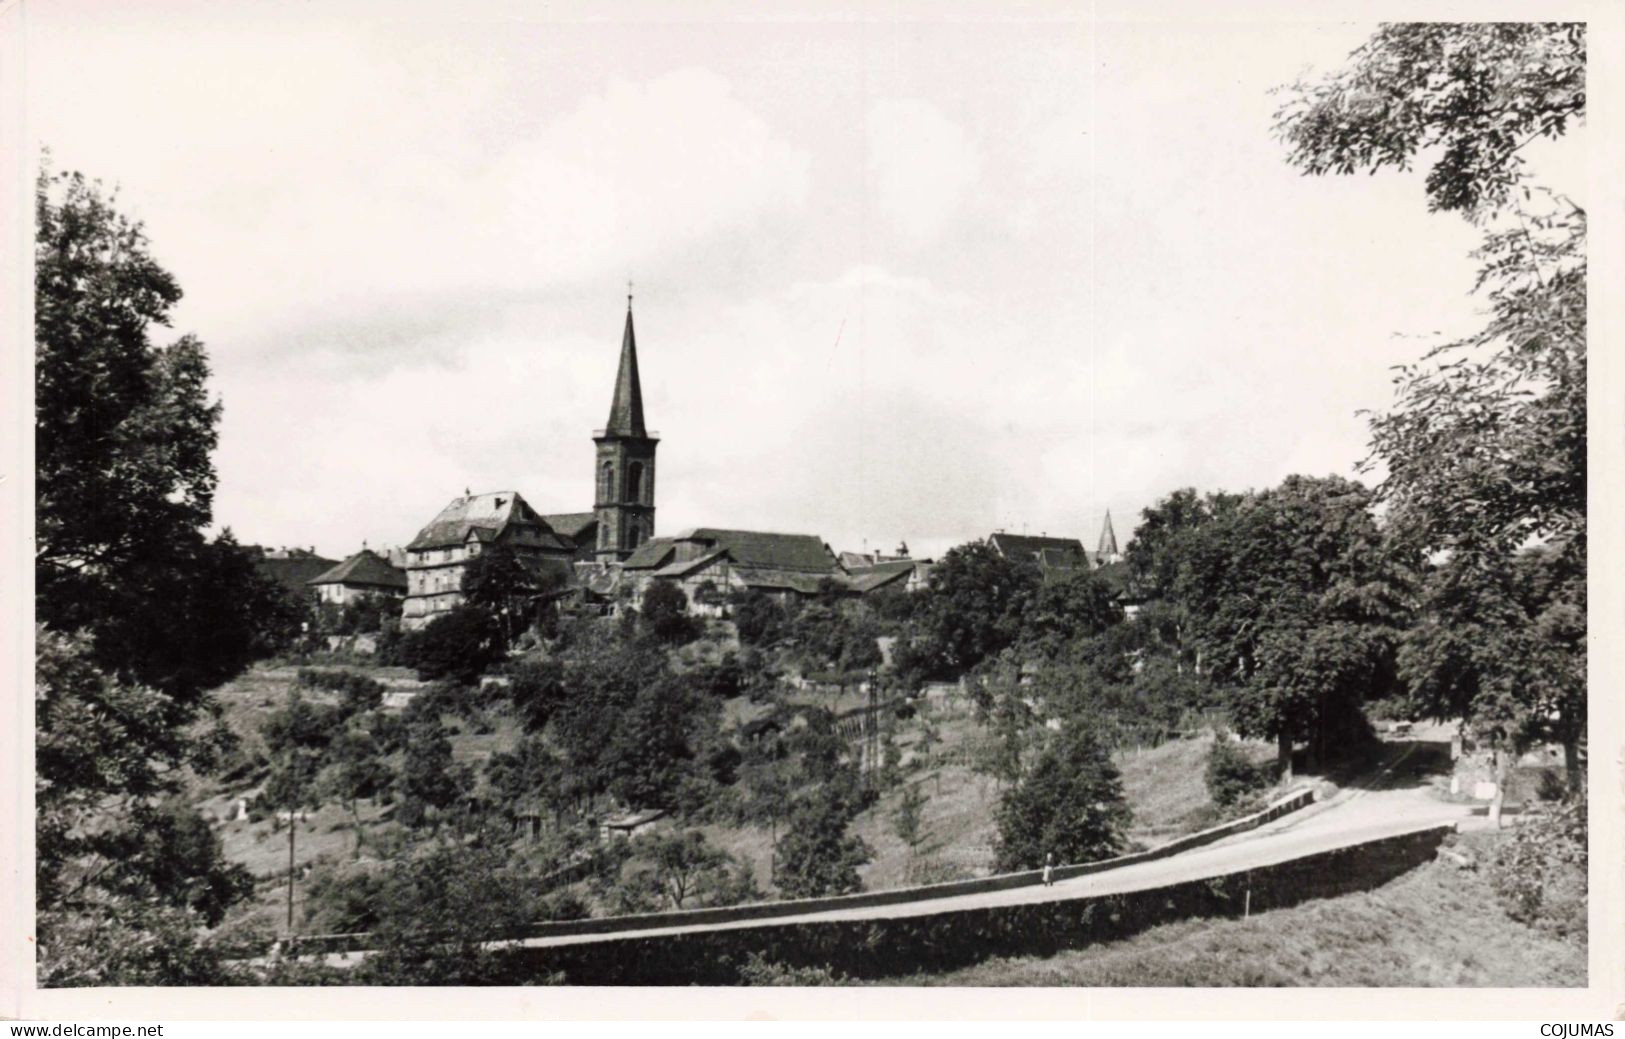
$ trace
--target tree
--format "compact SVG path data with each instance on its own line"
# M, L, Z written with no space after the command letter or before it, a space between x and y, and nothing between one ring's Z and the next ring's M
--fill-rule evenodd
M919 784L911 784L905 788L893 818L894 831L909 847L911 858L922 836L923 811L926 800Z
M929 587L917 610L926 655L941 674L958 675L997 654L1019 638L1026 613L1040 586L1040 577L1036 565L1006 559L990 544L979 541L951 548L931 571Z
M359 858L364 836L358 805L359 799L375 796L388 788L393 780L393 773L375 736L365 728L352 724L334 737L328 751L329 765L323 780L323 788L348 808L355 836L354 855Z
M693 640L699 633L699 624L688 614L688 598L679 586L665 581L654 581L643 594L639 614L641 619L656 639L668 645L680 645Z
M1215 741L1209 753L1205 771L1205 782L1213 803L1221 809L1230 809L1268 785L1269 780L1266 772L1254 763L1229 739L1221 734Z
M476 682L485 670L505 657L504 636L499 623L483 609L465 604L431 620L424 628L409 633L402 645L402 659L423 680L447 679L466 685Z
M189 335L163 347L149 341L151 327L165 325L182 291L151 255L141 225L118 213L96 186L78 175L45 172L36 180L36 617L54 631L87 630L98 666L171 697L172 731L178 733L202 707L203 692L233 676L288 632L288 606L273 584L256 573L251 556L227 535L206 541L216 478L211 459L221 407L207 398L207 352ZM172 756L174 746L161 741L152 751Z
M786 831L775 844L774 883L787 898L820 897L857 892L863 887L857 868L869 861L872 852L861 838L846 833L856 810L851 800L835 789L825 785L815 788L799 800L791 815Z
M1289 146L1289 161L1311 174L1407 166L1416 154L1437 154L1427 178L1428 205L1486 225L1476 290L1489 301L1489 322L1477 334L1438 346L1399 373L1396 404L1372 419L1372 456L1389 470L1378 491L1390 508L1393 529L1419 551L1449 560L1428 582L1423 623L1408 641L1402 671L1434 712L1447 704L1492 744L1503 764L1549 703L1556 706L1572 782L1581 782L1577 745L1585 717L1583 654L1576 639L1542 640L1499 585L1520 551L1533 540L1563 556L1558 570L1582 576L1586 568L1586 213L1561 194L1531 191L1520 150L1533 139L1558 137L1585 118L1586 28L1578 23L1494 24L1385 25L1341 70L1315 83L1298 82L1278 115L1277 129ZM1520 656L1476 656L1449 631L1470 629L1506 649L1533 638L1565 683L1524 684ZM1583 591L1569 592L1568 603L1583 603Z
M732 612L740 640L747 647L770 646L782 637L786 621L783 609L772 597L756 589L750 589L737 595L734 601Z
M209 760L208 740L195 743L192 754L163 758L145 752L165 739L151 731L168 723L170 700L158 691L114 680L96 668L86 636L57 634L41 627L36 630L36 900L41 982L47 985L118 984L219 984L229 976L217 946L198 937L202 929L217 923L230 905L252 893L252 883L242 868L225 863L213 831L194 811L175 800L179 763Z
M729 855L709 844L698 830L676 833L647 835L635 839L633 845L634 855L648 864L651 877L666 903L673 909L682 909L687 905L713 906L733 904L742 901L737 864Z
M1532 139L1557 137L1585 116L1586 43L1583 23L1410 23L1384 25L1352 55L1346 67L1316 82L1300 80L1292 86L1276 116L1276 131L1289 148L1288 162L1309 174L1373 172L1386 166L1407 170L1418 154L1436 155L1426 181L1429 209L1477 215L1508 202L1525 178L1520 152Z
M997 815L998 837L995 852L999 870L1009 871L1040 868L1050 853L1061 863L1083 863L1111 857L1122 850L1131 814L1123 796L1119 775L1104 748L1081 726L1069 725L1048 744L1020 780L1002 796Z
M374 952L354 969L348 983L366 985L485 985L518 983L519 974L505 954L522 928L539 917L540 908L534 882L495 846L442 839L417 856L397 864L385 877L378 894Z
M1043 583L1038 589L1022 618L1022 637L1033 649L1042 654L1053 654L1069 643L1098 635L1123 620L1123 612L1113 591L1100 579L1088 571L1081 570L1061 578Z
M500 634L501 644L506 649L535 618L534 602L544 590L544 582L521 561L511 546L502 541L487 545L468 562L463 571L460 586L466 607L483 612Z
M400 805L398 816L407 826L418 827L432 820L437 828L442 814L456 803L466 786L453 766L451 744L437 719L424 719L414 724L407 734L405 751L397 781Z
M1172 593L1186 615L1206 672L1221 688L1235 725L1243 735L1276 739L1283 772L1290 772L1292 743L1307 739L1316 762L1360 739L1365 731L1359 707L1366 698L1381 698L1396 688L1394 659L1401 628L1409 621L1407 598L1415 556L1384 537L1372 514L1372 495L1358 484L1336 477L1316 479L1294 475L1272 490L1248 495L1228 515L1205 524L1182 542L1184 555Z

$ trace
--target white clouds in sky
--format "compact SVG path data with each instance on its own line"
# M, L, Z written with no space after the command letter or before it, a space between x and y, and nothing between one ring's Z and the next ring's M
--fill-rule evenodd
M1294 471L1347 472L1365 451L1360 410L1388 402L1388 367L1417 355L1406 333L1471 326L1471 227L1425 211L1420 174L1308 180L1289 169L1269 132L1270 90L1310 63L1335 64L1366 34L1358 25L1089 21L1085 8L1041 16L997 4L897 22L720 8L689 21L636 21L602 9L356 4L310 13L179 1L121 8L60 0L33 8L29 28L30 128L63 165L115 182L187 292L177 323L208 343L224 405L216 518L253 542L314 544L331 554L404 539L461 489L516 488L547 512L588 506L592 430L604 422L620 337L625 278L637 279L639 343L650 423L661 431L659 529L721 524L818 532L840 548L907 540L929 552L1000 526L1093 538L1107 507L1126 536L1138 510L1177 487L1263 487Z

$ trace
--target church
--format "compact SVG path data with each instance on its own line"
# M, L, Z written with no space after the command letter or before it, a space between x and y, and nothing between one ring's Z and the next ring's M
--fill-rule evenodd
M702 587L719 592L751 588L779 597L819 594L832 588L860 591L829 547L817 536L703 528L668 537L656 537L656 457L659 440L647 429L642 392L630 295L607 424L594 432L593 507L590 512L542 513L515 490L465 494L450 501L405 547L407 588L402 621L404 628L417 629L462 603L461 582L466 564L491 545L506 544L527 568L602 600L624 595L636 598L651 580L672 579L692 595Z

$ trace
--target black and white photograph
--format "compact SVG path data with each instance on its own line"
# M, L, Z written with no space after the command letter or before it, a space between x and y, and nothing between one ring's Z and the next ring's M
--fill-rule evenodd
M1601 1015L1621 998L1620 907L1598 908L1590 789L1618 828L1618 735L1602 738L1588 711L1588 322L1588 206L1616 217L1588 122L1588 49L1602 53L1584 7L1486 5L1484 20L1393 18L1391 9L1061 2L672 4L21 0L5 20L17 300L5 372L18 465L0 484L15 506L16 808L17 1017L78 992L367 989L374 1016L423 988L476 1008L483 989L617 987L1003 989L1090 990L1540 990ZM1618 388L1602 400L1607 439L1620 437ZM1616 893L1617 847L1597 846Z

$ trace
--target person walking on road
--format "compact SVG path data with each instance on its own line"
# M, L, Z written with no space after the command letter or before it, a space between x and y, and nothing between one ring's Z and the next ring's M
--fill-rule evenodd
M1053 853L1047 853L1043 868L1042 881L1045 886L1053 886L1053 881L1054 858Z

